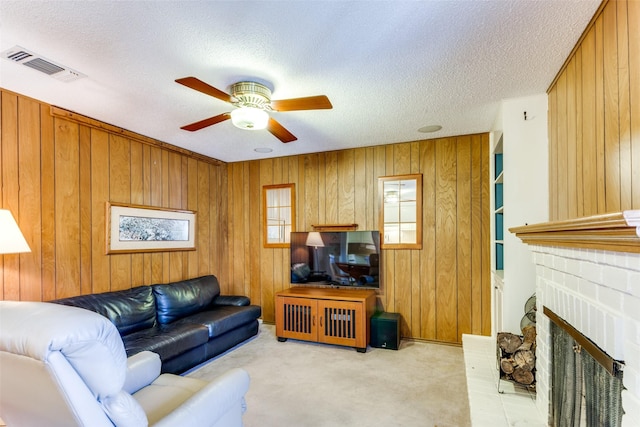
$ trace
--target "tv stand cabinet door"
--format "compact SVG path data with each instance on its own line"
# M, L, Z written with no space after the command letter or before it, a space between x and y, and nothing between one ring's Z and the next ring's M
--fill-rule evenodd
M278 338L289 338L310 341L317 341L317 301L313 299L279 296L276 299L276 334Z
M318 342L354 347L366 350L367 344L367 318L366 311L363 303L350 301L318 300L319 321L318 326Z

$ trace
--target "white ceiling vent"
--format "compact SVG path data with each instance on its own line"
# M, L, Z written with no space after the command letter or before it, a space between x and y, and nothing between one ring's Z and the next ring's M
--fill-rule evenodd
M86 77L86 75L72 69L53 62L33 52L27 50L19 46L16 46L1 53L0 55L7 60L27 66L64 82L69 82Z

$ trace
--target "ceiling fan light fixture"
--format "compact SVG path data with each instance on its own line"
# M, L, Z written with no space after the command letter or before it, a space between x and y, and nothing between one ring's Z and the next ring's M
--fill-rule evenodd
M231 118L233 125L241 129L248 130L259 130L264 129L268 126L269 117L268 113L262 109L250 107L242 107L231 111Z

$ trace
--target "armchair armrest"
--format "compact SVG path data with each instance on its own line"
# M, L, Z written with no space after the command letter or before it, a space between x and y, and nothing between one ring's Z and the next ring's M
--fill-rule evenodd
M242 306L246 306L250 305L250 300L247 296L227 295L218 295L213 301L213 305L225 305Z
M166 416L153 425L156 427L173 427L179 425L206 426L242 426L242 415L246 409L244 397L249 388L250 379L248 373L243 369L235 368L216 379L197 392ZM167 380L171 382L171 375L164 374Z
M127 372L125 382L123 389L128 393L132 394L152 383L161 373L161 361L159 355L150 351L143 351L132 356L127 359Z

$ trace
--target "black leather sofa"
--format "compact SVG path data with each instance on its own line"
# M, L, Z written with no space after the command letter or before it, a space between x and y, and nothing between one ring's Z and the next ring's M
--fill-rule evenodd
M110 319L116 326L122 338L128 356L147 350L158 353L162 361L162 372L181 373L225 351L258 333L258 319L261 315L261 306L251 305L249 298L244 296L222 296L216 276L210 275L172 283L137 287L127 290L85 295L51 301L55 303L79 307L94 311Z

